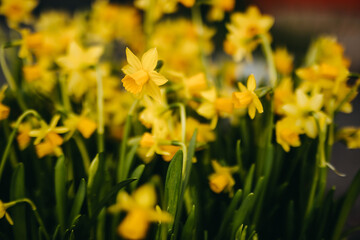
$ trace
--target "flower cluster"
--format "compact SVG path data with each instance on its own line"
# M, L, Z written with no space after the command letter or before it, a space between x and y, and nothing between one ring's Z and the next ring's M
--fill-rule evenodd
M354 127L339 130L335 128L334 117L337 112L350 113L360 82L348 83L350 62L344 55L343 47L332 37L321 37L314 41L302 66L295 66L293 55L284 47L272 50L270 29L274 23L274 18L261 12L256 6L250 6L243 12L231 13L237 2L233 0L196 1L192 0L135 0L134 6L117 4L104 0L96 0L87 11L70 14L58 11L43 12L37 17L30 15L37 4L36 0L5 0L1 2L0 11L19 38L1 46L1 66L7 82L0 90L0 145L2 161L0 165L0 180L12 174L10 167L14 168L8 191L10 198L22 198L27 194L38 199L39 195L55 194L57 225L48 229L56 229L53 238L110 238L106 228L125 239L145 239L150 233L158 239L196 239L211 234L218 238L256 239L260 236L266 239L274 228L272 218L287 215L292 223L301 223L302 232L275 232L274 239L293 239L301 233L301 239L311 238L311 226L324 198L325 165L337 172L330 163L331 147L336 140L344 140L350 148L360 148L360 130ZM252 59L252 52L261 45L267 65L268 76L262 79L256 74L244 74L244 63ZM217 30L205 24L223 19L228 13L230 21L223 26L228 32L223 42L224 50L228 55L218 56L213 38ZM50 239L40 216L31 201L42 237ZM19 60L18 74L13 74L8 65L10 57ZM0 200L1 218L5 216L9 223L14 224L6 210L9 206ZM178 10L191 11L192 19L179 17ZM32 189L25 191L24 178L35 181L25 185ZM14 47L17 53L13 56L5 49ZM319 239L329 239L327 233L320 232ZM40 206L51 207L48 201L39 201ZM289 215L283 212L283 203L288 204ZM307 195L299 198L294 188ZM44 181L44 177L55 177L55 181ZM308 175L313 174L311 188ZM298 183L307 184L305 191ZM303 169L312 165L310 173ZM50 226L55 219L48 216ZM207 18L200 16L207 9ZM176 18L166 17L176 12ZM304 165L294 161L303 159ZM221 210L212 212L218 205ZM2 176L4 168L9 173ZM329 210L335 220L337 215ZM269 211L268 206L277 205ZM9 158L12 166L6 164Z

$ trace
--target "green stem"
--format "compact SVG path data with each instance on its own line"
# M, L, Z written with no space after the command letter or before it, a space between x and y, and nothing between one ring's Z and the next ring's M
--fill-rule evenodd
M73 138L75 142L76 143L80 153L83 161L84 169L87 175L89 174L89 170L91 159L90 161L89 155L88 153L85 145L81 138L80 139L79 135L75 134L74 136L73 134Z
M98 126L97 130L98 136L98 151L99 153L104 151L104 120L103 101L103 88L101 71L99 67L97 65L96 69L97 89L97 106L98 112L97 110L98 118Z
M16 158L15 148L14 150L13 146L10 151L12 151L8 154L10 154L9 159L10 157L10 162L13 168L15 168L17 166L18 162ZM6 140L7 139L9 139L10 135L10 129L8 120L7 118L4 122L3 120L3 126Z
M178 107L179 109L180 115L181 129L182 127L181 136L181 140L184 144L186 141L186 110L184 104L180 103L176 103L169 105L169 108L173 108Z
M0 48L0 64L4 75L6 80L9 85L11 90L16 94L16 98L21 109L24 111L28 108L27 107L23 98L23 96L21 92L17 86L16 82L12 75L6 62L5 54L4 49L9 46L5 45L7 44L2 44Z
M47 232L43 221L37 210L37 208L35 204L29 199L27 198L22 198L24 199L19 199L8 203L9 205L8 209L9 208L17 204L22 203L28 203L30 206L34 214L37 221L40 226L40 228L44 235L47 240L50 240L49 234Z
M273 54L269 40L267 36L262 34L258 36L261 40L262 47L266 60L268 67L268 71L270 83L272 87L275 87L277 83L277 72L275 66Z
M124 171L125 169L125 160L126 150L129 134L131 129L131 125L132 117L135 111L137 105L139 101L137 98L133 103L129 110L126 120L124 128L123 138L121 143L120 150L120 156L119 163L117 171L117 177L118 183L126 178Z
M72 108L71 104L67 90L66 85L66 80L65 76L60 76L59 83L60 85L61 95L64 107L68 112L72 112Z
M8 139L7 144L5 148L5 150L1 159L0 170L0 181L2 176L2 175L5 165L12 143L16 135L18 129L21 123L24 119L27 116L31 114L38 118L39 119L41 119L40 115L34 110L26 110L17 120L15 126Z

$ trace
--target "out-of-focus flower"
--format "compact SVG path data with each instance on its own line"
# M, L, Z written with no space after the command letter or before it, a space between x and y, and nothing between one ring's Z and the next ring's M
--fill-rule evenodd
M55 115L52 119L49 126L44 121L40 121L40 128L29 132L29 136L36 137L34 143L38 157L41 158L47 155L52 154L61 155L63 150L59 147L63 142L63 138L58 134L62 134L67 132L70 130L66 127L57 127L58 122L60 119L60 115Z
M64 125L68 128L70 132L70 137L76 129L77 130L78 130L84 138L90 138L90 137L96 129L97 125L95 121L90 118L86 116L86 112L85 112L79 116L74 114L70 114L66 120L64 121Z
M248 108L248 114L252 120L255 116L256 110L260 113L264 112L263 111L263 107L261 102L258 97L254 91L256 87L256 82L255 78L253 74L251 74L248 78L247 83L247 87L246 87L241 83L239 81L238 85L240 90L240 92L234 92L232 96L233 103L235 108Z
M299 135L303 133L302 127L300 126L301 122L291 117L286 117L276 122L276 139L277 143L281 145L286 152L289 152L290 148L290 146L295 147L297 147L301 145Z
M15 28L17 27L19 23L28 21L31 16L31 11L35 8L37 4L37 0L2 0L0 8L0 14L5 16L8 22L9 26Z
M360 128L356 127L343 127L337 134L337 139L345 141L346 144L349 149L355 149L360 148Z
M283 109L282 111L282 106L287 103L293 102L295 97L293 90L293 82L291 78L290 77L286 77L280 81L279 86L278 84L274 90L274 109L277 114L284 114Z
M126 239L143 239L146 237L147 231L151 222L155 222L164 223L170 222L174 219L169 213L163 211L158 207L154 208L156 201L156 194L153 186L149 184L145 184L140 187L130 195L124 191L118 192L116 203L108 208L108 212L115 213L122 211L126 211L128 213L124 219L120 224L118 228L118 234Z
M295 95L296 97L294 102L285 104L282 109L286 116L291 117L295 119L299 122L299 126L300 126L309 138L315 138L318 134L318 129L315 118L314 118L313 114L326 115L320 110L323 106L323 95L314 91L313 91L309 97L304 91L304 90L300 88L296 90Z
M83 49L78 43L72 42L68 47L67 54L58 58L56 61L62 69L64 73L68 76L67 80L68 84L68 92L76 98L74 99L80 99L86 92L91 87L96 85L96 76L94 70L88 68L95 65L98 63L99 59L103 52L103 48L99 46L94 46L87 49Z
M161 94L159 86L165 84L168 80L162 75L155 71L156 66L158 61L158 54L156 48L151 49L146 52L142 57L141 62L127 47L126 53L128 64L122 69L126 76L121 80L125 89L140 98L146 95L150 96L155 100L161 102Z
M224 16L224 12L229 12L233 10L235 6L235 0L212 0L208 3L212 6L207 16L207 18L211 21L219 21L223 20Z
M254 38L260 34L263 35L268 35L268 32L274 22L273 17L266 15L261 15L261 14L258 8L254 6L250 6L245 13L235 13L231 15L231 22L227 24L227 28L229 32L226 37L224 44L224 50L229 54L233 56L234 60L241 61L244 57L251 58L251 52L257 47L261 40ZM271 36L266 36L269 38Z
M208 90L200 92L201 97L203 98L203 102L200 105L196 110L197 113L202 116L210 120L211 120L211 128L215 128L218 120L219 115L220 116L224 117L222 116L230 115L233 111L233 106L232 99L229 97L219 97L218 99L215 87L213 87Z
M226 167L222 166L216 161L212 161L211 163L213 168L215 172L209 176L209 185L212 191L216 193L226 192L230 193L229 194L231 198L233 194L233 186L235 185L235 181L232 176L232 174L239 170L237 166L233 167Z
M2 102L5 97L5 92L7 88L7 85L3 85L1 89L0 90L0 120L2 120L8 118L10 112L10 108L7 106L3 104L2 103Z
M196 141L200 143L206 143L211 142L215 140L215 134L212 129L210 125L211 124L201 123L197 120L191 117L188 117L186 120L186 139L189 141L191 138L196 128L197 130L197 136Z
M29 145L31 138L29 134L32 128L31 124L28 122L24 122L19 125L18 130L17 140L20 150L23 150ZM35 121L34 119L33 121Z
M204 70L200 59L201 54L208 55L212 53L214 47L211 39L215 33L215 31L205 26L203 28L203 33L200 35L195 24L188 20L181 18L173 20L166 20L159 23L156 26L150 40L151 46L156 47L162 60L166 63L164 66L164 72L170 70L181 72L187 76L192 76Z
M292 72L293 68L293 59L294 59L293 55L289 54L286 48L277 48L274 53L274 61L277 72L284 75L288 75Z
M24 65L22 71L23 69L23 75L24 79L27 83L30 88L45 95L49 95L52 91L56 82L56 77L54 71L49 70L51 62L44 58L42 58L38 60L36 64L28 65Z

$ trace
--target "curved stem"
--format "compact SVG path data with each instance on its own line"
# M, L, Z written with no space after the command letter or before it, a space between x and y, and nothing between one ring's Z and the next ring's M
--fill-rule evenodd
M272 87L275 87L277 83L277 72L275 66L273 54L269 40L267 36L261 34L259 37L261 40L262 47L266 60L268 67L269 80Z
M23 203L28 203L30 206L34 214L37 221L40 226L40 228L44 235L47 240L51 239L50 238L48 233L47 232L43 221L37 210L37 208L35 204L29 199L27 198L22 198L24 199L20 199L7 203L9 204L8 208L9 208L16 205L16 204Z
M15 126L8 139L7 144L4 151L3 155L1 159L0 170L0 181L2 176L2 175L5 165L12 143L15 137L17 131L21 123L24 119L27 116L31 114L38 118L39 119L41 119L40 115L34 110L26 110L17 120Z
M16 98L21 109L24 111L27 109L26 105L21 93L18 88L16 82L11 73L11 71L10 71L6 61L4 49L8 46L4 44L2 44L0 48L0 65L6 80L9 85L11 90L15 93L17 94Z

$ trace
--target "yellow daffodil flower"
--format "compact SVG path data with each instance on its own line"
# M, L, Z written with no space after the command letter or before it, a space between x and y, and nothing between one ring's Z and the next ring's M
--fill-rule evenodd
M248 114L252 120L255 116L256 110L260 113L264 112L263 111L263 107L258 97L254 91L256 87L256 82L255 78L253 74L251 74L248 78L247 83L247 87L246 87L241 83L239 81L238 85L241 91L242 92L234 92L232 96L233 103L235 108L248 108Z
M8 213L6 212L7 208L8 208L12 205L14 204L7 203L3 203L0 199L0 219L4 217L4 215L7 221L8 221L10 225L13 225L14 224L12 219Z
M5 92L7 88L7 85L4 85L0 90L0 120L2 120L8 118L10 112L10 108L7 106L3 104L2 103L2 102L5 97Z
M303 133L303 131L301 127L301 122L296 119L289 117L287 117L277 121L276 126L276 139L277 143L281 145L286 152L290 152L290 146L295 147L297 147L301 145L300 139L299 135Z
M217 95L215 87L213 87L208 90L200 92L201 97L205 100L201 103L201 104L196 110L197 113L202 116L206 118L211 120L211 128L215 128L217 124L218 118L218 116L222 116L222 117L230 114L233 112L233 108L232 99L230 98L222 97L218 98Z
M19 125L18 130L17 140L20 150L23 150L29 145L31 138L29 134L32 128L30 123L28 122L24 122ZM36 121L35 119L32 121Z
M161 100L161 93L159 87L164 84L168 81L164 76L155 71L156 66L158 61L158 54L156 48L151 49L146 52L142 57L141 62L127 47L126 53L128 65L122 69L126 76L122 80L123 85L126 90L134 94L139 97L147 95L160 102Z
M345 127L340 130L337 135L337 139L345 141L346 144L349 149L355 149L360 148L360 128L352 127Z
M151 222L155 222L164 223L170 222L174 219L169 213L161 211L159 207L154 209L156 202L156 194L153 186L149 184L145 184L140 187L130 195L124 191L118 192L116 203L108 208L108 212L115 213L122 211L126 211L128 213L124 219L120 224L118 228L118 234L122 237L126 239L143 239L146 237L147 231Z
M316 120L312 114L314 113L323 115L324 113L320 111L323 106L323 94L318 93L313 91L309 97L304 91L305 90L298 88L295 93L296 98L294 103L290 103L283 105L282 109L286 116L288 116L297 119L301 127L309 138L315 138L318 133L318 128L316 124Z
M186 139L189 141L193 135L193 134L196 128L197 130L197 142L202 143L206 143L211 142L215 140L215 134L212 129L210 125L211 124L201 123L197 120L191 117L188 117L186 120ZM180 129L180 124L179 127Z
M55 115L52 119L50 125L48 125L43 121L40 122L40 129L32 130L28 133L32 137L36 137L34 144L36 147L36 151L39 158L41 158L47 155L54 153L59 156L62 152L60 146L63 142L63 138L58 134L62 134L67 132L70 130L66 127L56 127L57 124L60 119L60 115Z
M212 5L212 6L207 16L208 20L213 21L219 21L223 20L224 16L224 12L229 12L233 10L235 6L235 0L213 0L208 3Z
M245 13L235 13L231 15L231 22L227 24L227 28L229 32L226 37L226 40L224 44L224 48L227 53L233 56L235 61L241 61L244 57L251 58L251 53L257 46L260 42L259 39L253 39L258 35L268 35L268 32L274 22L273 17L266 15L261 15L261 14L258 8L254 6L250 6Z
M232 176L232 174L239 170L237 166L233 167L226 167L222 166L216 161L212 161L211 163L213 168L215 172L209 176L209 185L212 191L216 193L227 192L229 193L230 197L233 195L233 186L235 185L235 181Z
M38 1L34 0L2 0L0 7L0 14L5 16L10 26L11 27L15 28L19 25L18 24L22 22L26 22L30 18L32 10L36 7Z
M286 48L277 48L274 53L274 61L277 72L284 75L288 75L292 72L293 68L293 55L289 54Z
M277 114L284 114L282 108L284 104L293 102L295 97L293 90L293 82L291 78L289 77L285 77L287 78L282 79L280 83L278 84L274 90L274 109Z

